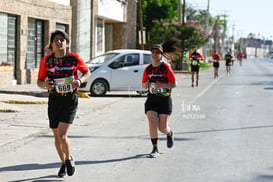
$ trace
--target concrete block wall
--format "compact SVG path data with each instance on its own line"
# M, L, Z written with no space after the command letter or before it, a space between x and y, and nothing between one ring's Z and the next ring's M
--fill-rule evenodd
M11 87L13 84L13 67L11 66L0 66L0 88L2 88Z

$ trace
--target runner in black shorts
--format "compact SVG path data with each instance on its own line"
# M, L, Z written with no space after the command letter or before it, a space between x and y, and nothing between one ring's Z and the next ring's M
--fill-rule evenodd
M190 53L189 57L191 62L191 66L192 82L192 87L194 87L194 74L196 74L196 87L198 87L199 83L199 70L200 60L204 59L203 58L203 56L199 53L198 53L196 48L194 48L192 53Z
M161 61L164 52L163 48L165 44L162 45L158 44L154 44L151 50L152 52L151 56L152 58L152 64L148 65L144 70L142 82L143 88L148 89L148 94L147 99L145 103L145 112L149 121L149 128L150 136L153 147L153 149L150 156L154 158L159 156L158 148L157 143L158 145L158 130L163 133L167 135L167 147L172 148L174 144L174 134L172 130L168 126L171 113L172 113L172 108L171 89L176 87L176 79L174 74L171 68L171 66L166 63ZM171 46L170 44L167 45Z
M218 75L220 63L219 62L221 58L219 54L216 52L212 55L213 62L214 72L214 78L216 78L220 75Z
M72 124L75 117L78 105L78 96L75 94L68 95L65 97L56 96L52 94L49 95L48 108L48 113L50 124L50 128L58 128L58 125L60 121L61 121L68 124Z
M75 166L73 158L70 153L70 144L68 138L68 131L75 117L78 105L78 97L76 93L80 84L88 79L90 75L89 69L81 58L75 53L67 52L67 48L69 44L69 36L64 32L57 30L51 34L50 41L50 48L52 53L42 58L40 65L37 83L39 87L47 88L49 92L48 107L49 125L53 132L55 140L55 146L61 160L62 164L58 174L59 177L63 177L67 174L71 177L75 171ZM82 77L78 78L77 70L83 73Z
M226 70L229 77L231 71L232 61L233 55L232 57L231 52L229 49L225 55L226 65Z

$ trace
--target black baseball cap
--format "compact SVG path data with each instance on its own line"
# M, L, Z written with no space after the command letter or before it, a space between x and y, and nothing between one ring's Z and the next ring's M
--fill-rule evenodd
M163 48L161 44L154 44L151 49L151 51L155 49L158 49L162 54L163 52Z
M59 30L57 30L53 32L52 31L50 39L50 43L52 43L54 38L55 38L56 35L62 35L67 42L69 42L69 36L66 32Z

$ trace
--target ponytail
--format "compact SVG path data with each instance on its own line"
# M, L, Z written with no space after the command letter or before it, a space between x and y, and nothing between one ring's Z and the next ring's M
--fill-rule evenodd
M178 51L180 49L176 47L176 44L180 41L176 39L171 39L166 41L162 44L163 52L166 53L173 53Z

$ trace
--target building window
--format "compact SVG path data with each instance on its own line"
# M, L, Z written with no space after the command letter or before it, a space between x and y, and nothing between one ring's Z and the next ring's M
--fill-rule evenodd
M8 29L7 27L8 23L8 15L4 14L0 14L0 63L7 62L7 41L8 35L7 37Z
M5 63L7 63L13 66L14 68L14 78L16 78L16 46L16 24L17 20L16 16L9 15L0 13L0 64Z
M12 65L16 66L16 34L16 26L17 20L15 16L8 16L8 22L7 31L8 29L7 37L8 35L7 42L7 62Z
M66 25L64 24L56 23L56 30L60 30L67 33L66 29Z
M30 18L28 20L28 35L27 48L27 52L26 69L29 69L38 68L43 54L43 30L44 28L43 21Z

